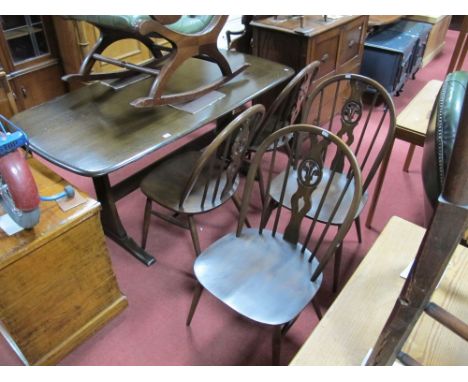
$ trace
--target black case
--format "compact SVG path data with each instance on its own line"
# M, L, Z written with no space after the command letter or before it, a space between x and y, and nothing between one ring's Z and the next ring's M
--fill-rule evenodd
M418 22L407 20L402 20L388 27L388 30L392 30L399 33L408 34L418 38L418 41L415 47L412 55L411 64L409 70L409 75L414 79L417 71L421 68L422 64L423 57L429 36L432 29L432 25L427 23L422 22Z
M406 34L386 29L367 38L364 44L364 50L363 61L361 67L361 74L374 79L383 85L389 93L398 95L402 89L410 72L412 61L412 55L418 42L418 38L410 34Z

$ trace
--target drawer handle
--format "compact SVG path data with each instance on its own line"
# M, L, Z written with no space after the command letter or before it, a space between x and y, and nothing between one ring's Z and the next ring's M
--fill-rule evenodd
M321 58L321 62L324 63L328 60L329 56L328 52L327 54L326 52Z
M356 41L353 39L348 42L348 47L351 48L355 45Z
M26 88L23 86L20 88L20 90L24 98L28 98L26 97L28 96Z

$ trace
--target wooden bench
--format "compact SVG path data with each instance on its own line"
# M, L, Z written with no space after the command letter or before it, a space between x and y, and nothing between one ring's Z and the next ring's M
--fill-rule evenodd
M290 364L294 366L333 365L361 365L368 352L375 344L400 292L405 281L400 274L414 259L425 232L423 228L397 217L392 217L357 269ZM422 315L402 349L424 365L468 365L468 343L451 331L435 321L427 315ZM432 296L431 300L458 317L466 319L468 315L468 278L464 276L468 270L468 248L459 245L454 253L442 279Z
M423 146L430 117L433 106L438 93L442 85L442 81L438 80L432 80L427 83L413 99L397 117L396 138L409 142L410 146L408 152L404 165L404 171L408 171L416 145L421 147Z
M407 106L400 113L397 117L395 135L395 139L399 139L411 143L406 157L403 169L407 172L415 150L415 146L423 146L432 109L438 93L442 85L443 81L437 80L431 80L424 86ZM388 156L383 160L371 202L366 222L366 227L370 228L378 199L390 157L391 151L390 149Z

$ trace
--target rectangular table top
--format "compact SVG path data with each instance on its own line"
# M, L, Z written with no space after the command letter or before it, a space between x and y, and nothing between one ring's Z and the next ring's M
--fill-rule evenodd
M305 343L292 361L290 365L360 365L368 352L375 344L402 288L405 280L399 276L415 257L425 231L423 228L397 217L392 217L364 259ZM468 365L468 343L458 336L428 316L423 313L402 349L419 362L425 365ZM431 300L466 322L468 315L468 279L465 275L468 269L468 248L458 246L449 263L438 287L433 294Z
M16 115L12 120L27 132L32 150L58 166L79 174L93 177L107 174L127 165L215 120L288 79L295 73L291 68L261 58L234 52L224 52L234 71L246 62L251 65L243 72L217 90L227 95L208 107L195 114L178 110L170 106L163 106L147 109L138 109L128 105L133 99L146 95L152 82L152 78L138 82L118 91L97 83L86 86ZM185 91L210 83L220 78L221 73L217 65L197 59L190 59L183 64L170 80L168 86L168 93Z

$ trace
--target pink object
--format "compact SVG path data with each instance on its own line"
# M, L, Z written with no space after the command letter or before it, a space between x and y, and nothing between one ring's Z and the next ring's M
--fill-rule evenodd
M0 173L3 179L4 183L6 183L15 205L20 210L26 212L31 211L38 207L40 201L37 186L28 165L23 153L18 150L16 150L0 158Z

